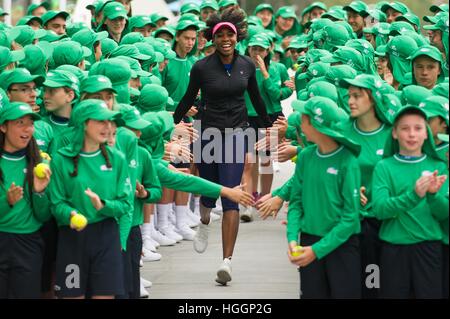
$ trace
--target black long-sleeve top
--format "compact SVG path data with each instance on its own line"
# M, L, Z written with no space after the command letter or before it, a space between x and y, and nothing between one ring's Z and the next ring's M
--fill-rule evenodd
M202 111L201 119L202 128L214 127L219 129L223 132L225 128L242 128L247 126L247 111L244 96L245 91L247 90L253 105L260 118L260 127L271 127L271 122L268 116L265 105L261 97L255 75L256 69L254 64L250 58L239 54L235 51L231 72L227 72L217 52L196 62L191 69L189 86L184 96L178 105L174 115L174 119L175 123L179 123L188 110L191 108L200 89L204 107Z

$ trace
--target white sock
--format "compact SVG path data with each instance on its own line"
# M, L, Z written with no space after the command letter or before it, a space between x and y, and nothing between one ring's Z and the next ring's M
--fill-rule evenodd
M157 204L157 221L158 229L163 229L166 227L168 227L169 221L169 216L172 206L172 204Z
M176 224L177 228L179 229L186 225L188 220L187 213L188 206L186 205L179 205L181 206L175 205Z
M143 225L142 223L141 229L142 233L142 237L145 237L146 235L150 235L150 234L152 230L152 225L149 223L144 223Z

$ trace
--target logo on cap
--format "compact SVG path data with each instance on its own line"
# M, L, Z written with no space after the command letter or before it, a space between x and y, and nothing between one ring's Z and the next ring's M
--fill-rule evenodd
M448 103L444 103L443 106L443 108L448 111L449 111L449 104Z
M25 111L31 111L30 107L29 107L25 105L20 105L19 108L20 110Z

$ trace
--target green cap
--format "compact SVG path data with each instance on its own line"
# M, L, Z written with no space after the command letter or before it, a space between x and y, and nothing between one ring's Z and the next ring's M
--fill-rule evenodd
M289 6L282 6L284 7L280 7L276 13L275 18L276 16L276 18L280 16L285 19L292 18L296 19L297 21L297 17L295 13L295 9L293 7Z
M66 34L60 35L56 34L54 31L50 30L46 30L47 34L43 37L40 40L40 42L44 41L46 42L50 42L50 43L58 41L62 39L67 38L67 36Z
M368 8L367 4L362 1L353 1L348 5L343 7L343 10L348 11L350 10L355 12L364 17L368 14L367 13Z
M404 21L408 22L413 25L415 25L419 30L420 28L420 21L419 17L414 14L410 12L408 12L403 15L396 18L396 21Z
M46 26L49 21L52 20L57 17L61 17L65 20L67 20L70 14L64 11L59 11L49 10L43 15L41 17L43 24L43 26Z
M337 104L332 100L325 97L317 96L309 99L303 106L299 108L299 112L309 116L312 126L321 133L332 138L349 149L355 156L359 155L361 147L353 141L347 137L345 135L340 125L344 122L348 120L348 117L344 110L339 108Z
M95 32L91 29L84 29L77 32L72 36L72 40L79 43L81 45L90 49L93 49L94 44L98 41L102 41L104 39L108 38L108 33L107 31Z
M188 20L182 20L178 22L175 28L176 31L181 31L185 30L189 28L195 28L197 31L201 29L196 21Z
M426 46L419 47L408 59L412 61L413 62L417 57L422 56L427 56L432 59L442 64L443 62L442 55L440 51L434 46L428 45L424 45Z
M37 113L33 112L32 108L27 103L21 102L11 102L7 104L0 104L0 125L4 124L7 121L16 120L30 114L34 121L42 119Z
M0 111L1 109L1 108L10 103L9 99L5 91L1 88L0 89Z
M0 87L7 91L9 87L13 84L22 83L35 82L38 87L43 83L45 78L40 75L31 75L27 69L23 68L17 68L12 70L4 71L0 74Z
M388 84L377 76L366 74L361 74L352 79L344 79L340 80L339 85L344 88L348 88L351 86L367 89L369 89L375 102L375 110L378 117L383 123L390 124L393 116L401 105L400 101L396 99L397 100L392 101L392 98L385 98L384 95L388 94L392 91Z
M141 130L152 124L150 122L142 118L140 113L138 109L128 104L119 104L119 111L121 115L121 117L119 121L119 125L124 126L126 126L136 130Z
M127 12L123 4L115 1L111 2L109 2L104 5L103 10L104 17L102 22L101 25L103 25L106 20L106 19L113 20L120 17L124 18L128 20L128 17Z
M88 120L99 120L97 121L112 120L118 117L118 112L116 111L109 110L105 102L101 100L95 99L87 99L82 101L73 109L71 117L71 126L77 127L84 126L84 123Z
M312 78L324 76L327 72L330 66L328 63L320 62L314 62L309 65L306 72L298 75L297 79L301 80L306 79L310 80Z
M356 70L360 72L365 72L365 67L363 58L360 52L353 48L343 46L339 46L336 51L334 51L332 57L327 57L321 58L321 61L327 63L337 63L339 62L350 66Z
M219 8L222 8L233 5L238 5L238 4L237 0L220 0L218 4Z
M356 77L357 73L355 69L348 65L337 65L333 66L330 66L329 70L328 71L325 75L325 80L336 86L338 86L340 82L340 80L345 79L352 79Z
M166 20L170 20L167 17L162 15L158 13L155 13L150 16L150 17L153 23L156 25L156 24L159 20L163 20L161 19L168 21Z
M127 56L119 56L116 58L121 59L128 63L132 71L131 79L132 78L142 77L146 77L150 76L150 73L145 71L142 69L140 64L137 60Z
M345 27L341 25L335 24L336 25L327 26L323 29L322 38L324 42L322 48L330 51L331 52L335 48L339 46L344 46L349 39L350 41L350 38L348 32Z
M112 58L96 63L92 65L89 71L89 76L94 75L104 75L108 77L112 82L113 86L117 93L117 101L120 103L125 103L129 104L129 100L130 96L129 87L128 83L131 78L132 71L128 63L121 59L115 58Z
M81 83L81 93L95 93L106 90L113 91L111 92L117 93L115 89L113 87L110 79L107 77L103 75L89 75L88 77L84 79Z
M429 119L434 117L439 116L445 120L448 127L449 125L449 99L441 96L430 96L418 105L427 115Z
M66 87L71 89L74 91L76 96L79 96L80 86L79 80L76 76L69 72L60 70L52 70L47 73L47 76L42 86L53 88L57 88Z
M444 14L439 17L435 24L431 25L426 25L422 27L426 30L439 30L443 32L449 32L449 18L448 14Z
M432 91L422 86L414 85L407 85L401 92L401 96L402 104L405 105L410 105L419 106L419 104L427 98L431 96L432 96Z
M257 46L261 47L264 49L269 49L270 47L270 42L266 36L262 35L256 35L251 38L248 44L248 47Z
M444 142L448 143L449 141L449 134L437 134L438 139Z
M175 38L175 31L173 27L169 26L163 26L154 31L152 35L154 38L158 37L159 34L165 32L169 34L174 38Z
M160 52L156 52L151 44L147 43L148 42L144 42L142 43L136 43L134 44L142 54L144 54L150 56L150 59L141 64L143 65L142 66L146 65L150 65L154 63L160 63L164 61L164 57Z
M338 20L345 21L347 18L346 12L342 9L342 10L335 9L331 9L325 13L320 16L325 19L325 18L329 19L333 21Z
M297 49L295 50L301 49L305 49L309 47L306 35L299 35L301 36L296 36L293 38L292 39L286 49L286 50L291 49Z
M432 90L433 95L437 95L445 97L448 97L449 95L449 84L447 83L440 83L436 85L435 85Z
M67 24L66 33L69 37L71 37L76 33L81 30L87 29L90 27L84 22L76 22L72 23Z
M307 93L307 98L311 98L315 96L320 96L328 98L332 100L337 103L338 99L338 95L337 91L336 86L326 81L321 80L313 83L308 86Z
M121 45L126 44L132 44L141 43L145 41L145 37L139 32L130 32L123 37L120 42Z
M10 63L22 61L25 57L25 53L21 50L17 51L12 51L9 49L5 47L0 46L0 72L2 72Z
M362 12L362 15L366 17L366 16L370 16L379 22L386 22L386 14L380 10L378 9L367 9Z
M114 57L125 56L138 60L140 60L145 61L150 59L150 56L140 53L138 48L135 45L131 44L123 44L125 45L120 45L115 49L111 52L110 57Z
M20 67L26 68L31 74L33 74L45 76L47 72L46 65L47 61L51 58L53 50L53 46L49 43L40 41L40 42L34 45L29 45L25 46L23 51L25 55L24 59L20 63Z
M55 70L60 71L64 71L69 73L77 77L79 83L80 83L88 76L88 72L86 71L81 70L80 68L72 65L60 65L62 66L58 66Z
M411 37L407 36L400 35L393 38L387 43L386 52L389 56L389 59L393 69L393 75L396 80L400 83L404 85L411 84L406 74L411 71L411 66L408 57L412 55L412 53L416 51L418 47L417 44Z
M118 47L118 46L117 42L109 38L108 38L101 40L102 52L103 59L104 58L108 58L112 51Z
M183 4L180 8L180 14L182 15L186 13L193 13L200 14L200 8L196 3L190 2L186 2L188 3L183 3Z
M29 26L28 25L25 25L21 26L16 26L10 29L9 32L10 39L13 40L19 44L23 47L27 45L31 44L37 39L43 38L47 33L45 30L41 29L35 30Z
M259 12L263 10L268 10L274 13L274 10L271 4L266 3L262 3L257 5L253 13L255 15Z
M77 65L85 58L91 56L92 52L91 50L77 42L73 41L63 41L55 46L52 56L56 67L57 66L65 64L73 65Z
M382 12L386 13L386 11L390 8L403 14L409 12L409 8L404 4L400 2L396 1L397 2L393 2L387 3L381 6L381 8L380 8Z
M202 10L206 8L210 8L217 11L219 10L219 6L217 2L218 1L212 0L203 0L200 6L200 10Z
M434 13L439 12L448 12L449 10L449 5L446 3L442 3L444 4L436 5L432 5L429 10Z
M47 2L43 2L38 4L36 3L30 4L27 9L27 15L33 15L33 11L39 7L43 7L47 10L51 9L50 8L50 4Z
M41 18L36 16L27 15L18 20L18 21L16 24L16 26L29 25L29 23L34 22L32 21L37 21L42 27L43 23L43 22Z
M141 28L147 25L156 26L156 24L151 20L149 16L143 15L138 15L131 17L129 20L129 29L132 30L134 29L132 28Z
M171 49L171 47L170 43L169 43L163 39L155 39L154 44L154 48L156 52L159 52L163 55L165 59L169 59L170 60L175 58L176 57L176 53Z
M166 110L166 106L168 102L169 96L168 92L166 88L162 86L154 84L147 84L141 89L141 93L139 98L138 103L139 108L145 112L157 112Z
M95 10L94 14L96 15L100 14L101 10L102 12L106 4L113 1L114 0L99 0L95 2Z
M395 21L391 23L390 28L389 34L390 36L394 36L401 35L408 31L415 32L415 30L413 26L409 23L405 21Z
M443 11L439 11L433 16L424 16L423 19L425 21L434 24L436 24L438 20L445 16L448 16L448 12Z
M319 8L324 10L327 11L327 6L322 2L314 2L308 6L302 11L301 15L302 17L306 14L310 12L315 8Z
M248 16L247 19L247 24L250 25L262 26L262 21L259 17L252 15L253 16Z

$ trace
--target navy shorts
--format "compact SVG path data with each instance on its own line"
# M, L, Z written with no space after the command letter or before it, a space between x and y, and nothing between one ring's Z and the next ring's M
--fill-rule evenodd
M36 299L40 298L41 292L41 271L44 245L39 231L29 234L19 234L0 232L0 299Z
M53 216L45 223L44 223L40 230L41 235L44 242L44 249L42 271L42 277L41 292L47 292L53 290L52 284L52 280L55 270L56 256L57 250L58 228L56 221Z
M223 133L220 135L209 136L202 131L201 138L194 143L201 142L201 156L195 156L197 165L199 172L199 176L203 178L230 188L240 185L244 168L245 159L245 155L247 151L247 145L244 130L238 129L232 133ZM221 199L224 212L231 210L239 210L238 204L222 197ZM203 196L200 199L203 206L210 208L215 208L216 199ZM200 155L195 153L196 148L194 145L194 155Z
M127 248L126 252L122 252L123 259L124 265L124 286L126 291L125 295L115 297L121 299L140 299L140 260L143 246L142 237L141 231L139 226L133 226L130 230L127 242Z
M57 296L61 298L79 297L84 295L95 296L115 296L124 294L124 279L123 260L119 235L119 226L114 218L109 218L93 224L88 224L86 228L80 232L72 229L68 226L63 226L59 228L58 247L56 265L56 280L55 291Z

